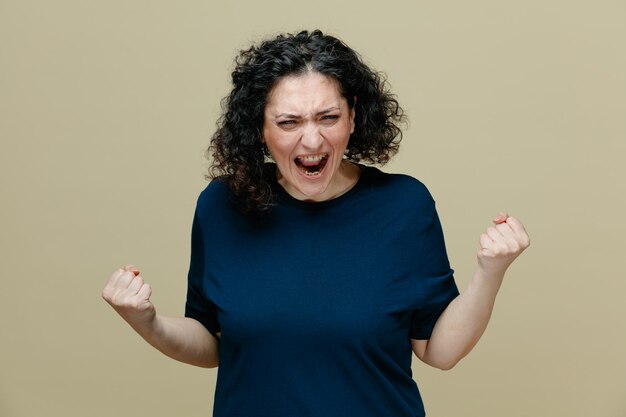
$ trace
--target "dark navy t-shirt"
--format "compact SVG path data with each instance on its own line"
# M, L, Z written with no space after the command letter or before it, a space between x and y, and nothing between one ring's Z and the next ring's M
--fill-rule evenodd
M219 417L341 417L351 415L362 417L424 417L424 407L411 371L412 351L410 339L429 339L436 320L451 301L459 294L447 256L442 229L432 196L422 182L407 175L385 173L375 167L361 166L361 177L355 186L337 198L321 202L306 202L293 198L275 180L272 186L279 199L270 216L260 221L238 213L223 180L214 179L199 196L192 227L192 245L185 316L198 320L213 334L221 331L218 372L213 415Z

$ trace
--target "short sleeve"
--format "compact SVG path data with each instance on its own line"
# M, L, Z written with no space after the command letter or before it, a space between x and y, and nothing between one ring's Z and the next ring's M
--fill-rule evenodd
M437 212L433 206L433 218L425 234L420 253L420 283L423 287L420 292L424 295L424 302L417 308L412 311L409 337L412 339L422 340L429 339L438 318L452 300L460 294L454 279L454 271L450 266L446 250L442 227Z
M208 331L215 336L220 330L217 314L217 309L214 303L207 297L205 285L206 284L205 251L204 237L201 222L197 208L193 219L191 237L191 254L190 265L188 275L188 285L186 302L185 307L185 317L189 317L198 321L206 327Z

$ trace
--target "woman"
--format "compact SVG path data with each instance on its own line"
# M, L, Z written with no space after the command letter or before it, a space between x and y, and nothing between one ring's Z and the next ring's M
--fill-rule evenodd
M143 338L166 355L183 362L208 368L219 366L214 404L214 416L424 416L424 407L411 370L412 353L428 365L449 370L475 346L486 327L507 266L530 244L522 223L502 212L479 238L478 267L464 294L459 294L448 259L434 200L425 185L411 176L385 173L362 162L384 164L398 150L404 113L380 76L363 63L358 55L339 40L315 30L294 35L282 35L241 52L232 76L234 84L210 147L214 159L209 184L198 199L192 229L192 246L185 317L158 316L150 300L151 288L131 265L113 272L102 295Z

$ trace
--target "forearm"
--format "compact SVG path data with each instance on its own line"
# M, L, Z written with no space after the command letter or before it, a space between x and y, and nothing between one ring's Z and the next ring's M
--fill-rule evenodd
M148 343L167 356L182 362L200 367L211 368L218 366L219 350L219 342L201 323L194 319L186 317L170 317L157 315L152 325L131 325Z
M427 363L442 369L450 369L472 350L484 332L490 319L497 293L504 277L504 273L488 274L479 267L475 272L469 284L464 292L453 300L439 318L434 328L430 339L426 347L423 360Z

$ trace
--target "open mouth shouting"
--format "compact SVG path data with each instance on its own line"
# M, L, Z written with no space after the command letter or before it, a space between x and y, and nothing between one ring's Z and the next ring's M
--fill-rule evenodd
M328 160L329 154L319 154L317 155L297 156L294 161L299 171L303 173L306 176L311 177L319 175L324 169Z

